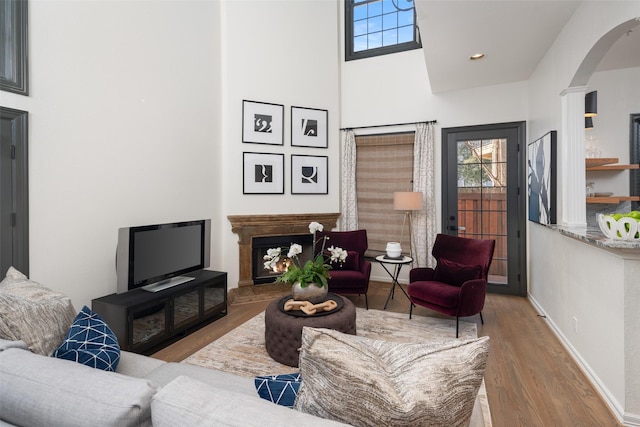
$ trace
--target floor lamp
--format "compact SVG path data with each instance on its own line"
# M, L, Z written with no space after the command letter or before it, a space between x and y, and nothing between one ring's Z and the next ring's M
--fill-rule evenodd
M402 240L405 224L408 217L409 227L410 249L409 256L413 258L413 246L412 223L412 211L422 209L423 201L423 194L420 192L394 192L394 210L401 210L405 211L400 241Z

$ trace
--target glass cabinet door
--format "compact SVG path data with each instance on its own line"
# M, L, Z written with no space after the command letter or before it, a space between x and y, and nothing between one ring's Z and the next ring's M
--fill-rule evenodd
M200 290L196 288L184 294L174 297L173 308L173 328L174 330L185 327L194 322L197 322L200 318Z
M150 305L138 308L130 312L131 319L129 323L132 329L130 334L131 340L131 345L133 349L141 349L151 347L156 343L162 341L168 334L169 300L165 299Z
M207 316L209 312L219 308L220 305L225 303L226 283L222 281L217 280L204 286L203 289L204 297L203 295L204 305L204 315ZM226 312L226 307L224 311Z

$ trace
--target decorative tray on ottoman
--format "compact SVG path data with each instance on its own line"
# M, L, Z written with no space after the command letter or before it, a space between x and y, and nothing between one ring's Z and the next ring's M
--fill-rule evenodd
M328 293L327 296L326 301L334 301L337 305L333 310L327 311L322 310L310 315L301 310L285 310L285 303L292 299L291 296L287 296L280 299L278 303L278 307L280 311L289 315L297 317L316 317L328 315L338 312L344 305L344 301L339 295L332 293Z

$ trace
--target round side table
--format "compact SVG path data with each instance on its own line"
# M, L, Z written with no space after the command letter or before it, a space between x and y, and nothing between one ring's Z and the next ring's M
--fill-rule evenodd
M398 281L398 278L403 265L407 265L413 263L413 258L406 256L398 259L388 258L384 255L380 255L375 258L377 262L379 262L392 280L392 286L389 294L384 305L384 309L386 309L389 302L393 297L395 293L396 286L401 290L410 302L410 299L406 291L402 287ZM393 265L394 269L393 273L387 268L386 264Z
M265 310L265 345L267 352L272 359L288 366L299 367L299 350L301 346L302 328L306 326L310 327L332 329L352 335L356 335L356 314L355 307L349 299L340 296L344 301L344 306L337 312L321 316L297 317L281 312L278 306L279 300L274 300Z

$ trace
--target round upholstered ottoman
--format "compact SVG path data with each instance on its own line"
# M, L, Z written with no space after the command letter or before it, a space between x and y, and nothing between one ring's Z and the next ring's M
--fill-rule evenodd
M278 300L274 301L265 310L265 346L270 357L279 362L289 366L298 367L299 359L299 349L301 345L302 330L304 326L319 328L333 329L337 331L354 335L356 334L356 316L355 307L349 299L338 296L344 300L344 306L334 313L313 317L298 317L287 314L280 310Z

